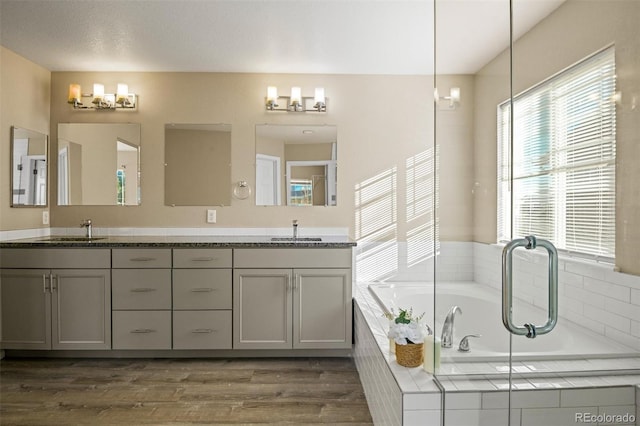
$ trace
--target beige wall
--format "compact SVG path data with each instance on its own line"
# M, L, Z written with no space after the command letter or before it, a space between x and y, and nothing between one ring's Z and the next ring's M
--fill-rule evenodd
M10 208L10 127L15 126L35 131L45 134L49 134L49 124L51 72L33 63L5 48L0 45L0 231L49 227L42 224L42 212L49 208ZM48 201L52 205L50 197Z
M69 122L94 123L115 123L128 122L141 124L141 169L142 205L135 207L107 206L56 206L56 196L51 203L51 222L53 227L75 227L83 218L92 218L97 227L288 227L292 218L298 219L303 227L348 227L352 236L403 241L416 228L430 219L429 215L412 216L416 202L408 187L410 165L433 156L433 76L305 75L214 74L210 73L100 73L48 72L3 49L3 76L2 104L4 112L12 99L20 99L19 105L11 104L12 115L2 114L2 156L8 152L9 126L13 124L50 134L52 152L57 152L57 124ZM338 207L299 208L283 206L257 208L253 198L242 200L233 199L231 206L218 207L218 224L210 225L205 222L206 207L170 207L164 205L164 124L173 122L196 123L230 123L232 127L232 182L247 180L253 184L255 179L255 125L266 123L289 124L332 124L338 126ZM439 134L445 142L439 145L440 168L447 171L446 177L440 180L441 191L440 214L441 240L471 240L472 204L468 194L471 186L472 140L468 131L473 95L471 77L440 78L439 84L463 87L463 102L459 110L438 112ZM392 172L394 179L395 219L384 225L393 227L393 233L382 236L355 231L355 187ZM100 112L74 111L66 101L69 83L80 83L85 89L100 81L112 90L118 82L126 82L139 96L139 110L135 112ZM318 85L326 88L329 110L328 114L298 114L266 112L263 105L266 86L272 84L285 88L300 84L306 94ZM2 231L40 227L42 209L28 209L27 214L9 208L8 177L3 175L1 206ZM33 88L31 79L19 96L12 90L30 73L44 81ZM50 156L51 172L57 172L57 156ZM51 179L50 194L57 194L57 179ZM359 227L367 227L359 214ZM49 74L51 99L49 104Z
M142 205L137 207L115 207L69 206L52 208L52 226L76 226L81 219L91 217L96 227L287 227L295 217L303 227L348 227L353 237L355 212L354 190L357 185L391 169L397 170L397 223L393 224L396 240L404 241L413 224L407 224L406 168L408 159L429 151L433 144L432 76L300 75L219 74L209 73L87 73L53 72L52 79L51 137L55 145L57 122L133 122L141 124L141 167ZM253 198L232 201L231 206L217 207L217 225L206 225L206 207L168 207L163 202L164 124L173 122L192 123L230 123L232 127L232 182L246 180L255 184L255 125L266 123L291 124L332 124L338 126L338 207L299 208L283 206L257 207ZM75 82L89 88L94 81L104 83L108 91L119 82L126 82L139 96L139 111L109 113L73 111L66 102L68 85ZM296 114L265 111L263 105L267 84L284 88L296 85L303 86L303 93L312 93L314 86L325 86L329 112L325 114ZM441 217L442 239L471 239L471 232L464 236L458 229L471 229L471 199L464 203L462 194L454 203L445 203ZM455 152L465 151L471 139L455 131L441 148L443 158L453 159ZM447 180L447 188L455 192L470 185L453 174ZM457 111L450 114L447 123L451 127L469 118ZM459 170L461 162L456 158L452 165L440 164L446 170ZM465 86L472 80L462 77Z
M640 192L637 187L640 180L640 168L637 163L640 158L640 28L637 22L640 15L640 2L628 0L595 1L577 0L568 0L558 10L516 42L514 57L514 78L515 94L558 72L610 44L615 43L616 51L617 85L622 94L622 103L617 110L617 144L616 253L616 264L624 272L640 274L640 265L637 261L637 254L640 249ZM474 199L474 241L491 243L496 241L496 105L508 98L508 55L503 53L480 71L476 77L476 111L474 131L475 143L475 179L477 183Z

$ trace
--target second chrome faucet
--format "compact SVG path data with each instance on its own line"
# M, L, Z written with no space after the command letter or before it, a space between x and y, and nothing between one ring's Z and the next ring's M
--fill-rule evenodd
M450 348L452 347L454 327L454 322L456 313L462 314L462 309L458 306L453 306L449 311L445 319L442 330L441 341L441 346L444 348Z
M81 222L80 227L85 227L86 229L86 233L85 237L89 239L93 238L92 235L92 223L91 219L86 219Z

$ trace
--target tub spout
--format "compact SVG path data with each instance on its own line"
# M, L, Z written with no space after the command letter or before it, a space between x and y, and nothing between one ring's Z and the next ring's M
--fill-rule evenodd
M454 327L454 322L456 313L462 314L462 311L459 306L453 306L449 311L445 319L442 330L441 341L441 346L444 348L450 348L452 347Z

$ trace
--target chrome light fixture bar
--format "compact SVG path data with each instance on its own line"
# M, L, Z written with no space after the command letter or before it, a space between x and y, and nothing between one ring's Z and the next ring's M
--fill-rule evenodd
M314 96L302 96L301 87L291 87L291 96L278 96L277 86L269 86L267 89L267 95L265 99L265 106L267 111L296 112L327 112L326 99L324 93L324 88L316 88ZM280 103L282 103L282 108Z
M71 84L69 88L68 103L72 105L75 110L98 110L107 111L111 110L126 111L137 111L137 95L128 91L128 85L124 84L118 84L116 94L108 94L104 93L104 84L93 84L93 93L82 93L80 84Z

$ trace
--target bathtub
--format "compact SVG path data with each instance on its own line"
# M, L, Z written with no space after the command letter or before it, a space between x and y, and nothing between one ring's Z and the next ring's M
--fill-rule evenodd
M441 362L484 362L508 360L510 335L502 324L501 303L501 293L493 288L471 282L448 282L437 284L435 323L434 328L434 285L427 283L375 283L368 286L369 290L384 311L412 308L415 315L425 312L424 321L432 327L436 336L440 337L443 322L449 309L457 304L463 312L456 316L454 326L453 348L441 348ZM593 332L563 318L560 304L558 323L552 332L530 339L523 336L513 336L513 361L609 358L637 356L637 352L632 349ZM526 303L514 299L513 316L515 325L527 322L542 324L546 322L546 311ZM470 334L481 334L480 338L469 338L471 350L467 352L457 351L461 337Z

